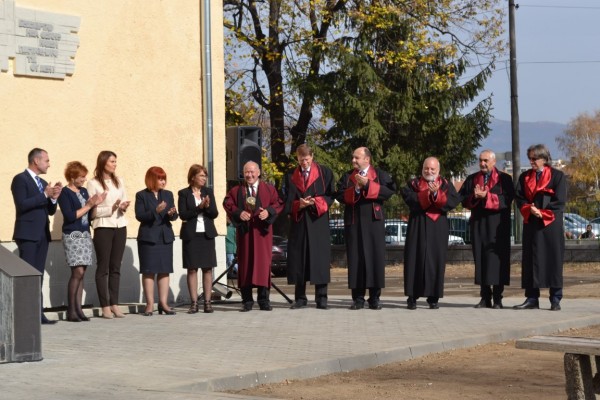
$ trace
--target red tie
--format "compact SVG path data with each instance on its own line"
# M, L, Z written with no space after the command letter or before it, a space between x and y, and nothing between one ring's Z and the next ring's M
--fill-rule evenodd
M254 186L252 184L251 189L251 196L254 197L256 196L254 195L256 195Z
M306 187L308 179L309 173L309 171L308 170L304 170L303 173L304 179L304 183Z

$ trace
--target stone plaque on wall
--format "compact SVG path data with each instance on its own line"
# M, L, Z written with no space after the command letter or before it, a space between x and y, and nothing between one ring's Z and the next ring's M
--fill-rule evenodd
M9 72L9 59L14 59L14 75L62 79L67 75L73 75L75 66L73 59L79 46L79 39L77 35L80 24L79 17L24 8L16 7L14 0L0 0L0 71Z

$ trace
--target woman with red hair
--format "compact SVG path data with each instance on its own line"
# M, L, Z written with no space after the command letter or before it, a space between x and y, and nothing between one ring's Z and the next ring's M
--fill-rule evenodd
M159 314L174 315L175 311L171 310L167 303L169 290L169 274L173 272L173 244L175 237L171 222L177 219L178 215L174 203L173 193L165 189L167 178L165 171L161 168L155 166L148 169L145 178L146 189L140 191L136 194L135 203L135 215L140 224L137 237L140 266L140 270L146 303L145 316L152 316L154 305L154 283L156 278L159 299L158 308Z
M80 161L72 161L67 164L64 174L68 184L61 192L58 201L63 217L62 240L67 264L71 269L71 274L68 284L68 309L66 319L72 322L90 321L82 310L83 280L86 269L93 261L93 244L90 232L90 222L95 213L95 207L103 201L106 196L106 192L102 194L96 194L90 197L87 190L83 187L88 170Z

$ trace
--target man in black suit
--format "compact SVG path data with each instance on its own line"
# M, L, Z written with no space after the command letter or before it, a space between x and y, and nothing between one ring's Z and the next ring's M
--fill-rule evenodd
M46 173L50 166L48 154L44 149L35 148L28 153L28 169L14 177L11 186L12 193L16 211L16 217L13 238L18 246L20 258L29 263L41 273L43 278L49 242L51 241L48 216L55 214L57 207L57 201L62 189L62 184L59 182L52 186L38 176ZM42 312L41 320L43 324L54 323L57 321L49 321Z

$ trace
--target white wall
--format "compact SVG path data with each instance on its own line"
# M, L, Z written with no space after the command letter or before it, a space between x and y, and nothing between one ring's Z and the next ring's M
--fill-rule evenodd
M59 307L67 304L67 286L70 275L70 268L66 265L62 241L52 241L49 248L42 290L44 308ZM128 238L121 271L120 293L119 300L120 304L130 303L135 304L145 302L141 284L141 277L139 271L139 262L137 248L137 240ZM169 300L170 304L189 303L189 294L187 288L186 271L182 266L181 241L177 237L174 246L174 271L170 276L170 289ZM84 280L84 287L83 304L99 305L94 277L97 265L92 265L87 269ZM217 265L215 269L215 277L221 274L225 269L225 237L220 235L216 239ZM17 245L13 242L5 242L0 244L18 256ZM201 280L201 274L199 274L199 293L202 293ZM158 294L155 288L155 300L158 301ZM226 283L224 277L221 282Z

